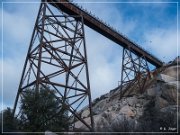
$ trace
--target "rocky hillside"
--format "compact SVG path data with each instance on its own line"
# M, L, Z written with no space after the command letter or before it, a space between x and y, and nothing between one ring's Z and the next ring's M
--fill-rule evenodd
M135 85L126 90L126 91L120 99L120 89L119 87L102 96L98 98L93 101L93 110L95 126L95 130L99 132L177 132L177 123L178 119L177 115L179 106L177 105L178 101L179 91L180 91L179 86L180 69L179 63L180 59L178 56L174 61L164 65L161 69L158 69L152 72L151 77L146 83L145 88L143 93L140 93ZM80 114L88 123L90 123L89 112L85 107ZM87 131L86 127L81 124L78 120L75 124L76 129L82 131Z

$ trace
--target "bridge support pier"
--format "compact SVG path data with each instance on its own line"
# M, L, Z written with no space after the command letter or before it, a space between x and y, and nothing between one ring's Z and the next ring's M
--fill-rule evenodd
M92 111L91 97L89 76L88 69L87 57L85 40L84 25L83 19L80 15L74 16L70 16L61 11L54 9L52 10L48 3L41 3L31 40L23 70L14 106L14 115L18 114L21 115L21 110L17 109L20 101L24 98L23 95L27 90L35 90L36 95L38 95L41 87L42 88L56 91L55 97L60 99L62 108L65 108L68 112L69 122L73 128L77 121L89 129L89 131L93 131L94 125ZM83 105L88 105L89 112L90 122L88 123L83 119L79 111ZM57 111L53 117L57 117L58 113ZM61 111L61 109L58 110Z
M122 65L121 74L121 78L120 95L120 99L123 95L128 89L132 88L131 86L137 86L133 88L135 89L137 89L141 94L144 90L144 86L148 77L149 77L149 69L148 64L146 60L143 56L139 57L140 56L135 55L131 49L132 48L125 49L127 48L123 48Z

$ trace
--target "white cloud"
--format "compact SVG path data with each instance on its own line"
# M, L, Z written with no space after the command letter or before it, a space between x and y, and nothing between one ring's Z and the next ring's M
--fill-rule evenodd
M88 58L89 69L92 97L94 98L103 94L107 92L117 86L120 79L122 50L122 48L117 45L99 34L93 31L88 28L85 28L86 39ZM34 20L30 17L35 17L37 14L37 9L32 11L32 7L27 8L28 10L24 10L25 7L19 6L18 10L14 13L4 12L5 21L4 28L4 32L8 34L12 43L15 42L27 45L25 46L14 46L12 50L18 55L14 55L3 60L4 64L4 72L3 70L4 78L4 103L7 107L7 105L13 104L19 83L23 65L25 56L26 56L28 46L31 36L32 31L32 27L34 24L35 18ZM150 31L144 30L144 36L140 37L147 41L152 41L147 45L151 52L153 51L162 58L164 54L168 57L173 59L176 51L176 34L173 29L169 28L170 29L153 29ZM99 17L108 22L112 22L113 27L117 28L123 33L127 34L132 33L136 29L138 21L130 20L126 21L121 13L119 9L109 6L109 4L84 4L87 9L97 14ZM8 44L7 39L8 41L7 35L3 38L5 38L5 44L7 48L4 53L8 55L8 51L10 50L13 45ZM20 47L25 48L19 52ZM15 21L17 23L12 23Z
M78 3L78 5L82 5L82 7L93 14L95 14L95 16L104 22L108 24L114 28L114 29L119 30L120 30L120 32L126 35L130 34L135 28L136 24L137 21L132 18L124 19L128 17L126 17L121 13L121 9L117 6L123 3L105 3L110 1L102 1L102 3Z
M174 59L177 55L177 33L176 29L169 27L171 28L163 29L153 29L145 34L144 37L147 42L147 46L150 52L154 52L155 55L162 60L166 62L167 62ZM179 37L180 39L180 36Z
M3 62L1 58L0 62L1 60L0 65L2 67L1 63L2 65L3 63L3 74L1 71L1 75L3 75L3 96L2 93L0 94L3 99L3 103L5 106L10 105L12 105L14 103L16 94L18 89L18 85L20 81L21 72L22 72L23 59L21 58L13 58L15 59L9 58L11 59L4 59Z
M89 71L90 77L91 89L92 97L95 98L99 96L108 92L112 89L118 86L118 81L120 80L121 68L121 62L122 52L121 54L122 48L118 45L116 44L99 34L88 28L87 27L85 31L86 33L86 40L88 57Z
M3 63L3 74L1 69L1 75L3 75L3 88L2 90L4 95L0 94L2 99L3 96L3 102L3 103L5 107L13 105L17 91L19 83L24 61L26 54L32 31L32 27L34 23L33 21L32 23L33 14L30 18L29 16L30 14L34 12L35 11L27 12L17 12L16 10L13 12L8 10L8 8L18 7L22 4L12 4L6 3L5 5L4 3L3 13L2 10L0 12L3 18L3 29L2 28L2 23L1 26L1 30L3 30L3 42L2 47L3 45L3 60L1 57L0 62L0 63L1 68ZM23 6L24 8L29 6ZM1 86L2 88L2 83Z
M6 12L4 9L3 16L3 34L7 36L5 37L10 39L8 40L14 40L16 44L17 43L21 43L19 45L23 43L24 43L24 42L29 36L31 32L31 26L28 18L26 18L22 16L20 16L17 14Z

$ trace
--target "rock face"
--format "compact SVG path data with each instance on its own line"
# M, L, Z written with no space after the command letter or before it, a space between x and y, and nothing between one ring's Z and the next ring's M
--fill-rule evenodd
M169 82L176 81L176 78L172 77L168 75L163 74L159 74L157 77L157 80L165 82Z
M167 66L164 71L160 72L155 76L149 80L149 84L144 91L144 93L138 93L135 88L131 95L126 95L120 99L118 95L120 92L118 88L112 90L108 93L94 100L92 110L93 110L95 126L95 131L102 132L176 132L178 127L177 126L177 119L179 112L177 112L178 108L177 102L180 103L179 84L177 69L179 70L179 66L172 64ZM86 122L90 124L89 112L85 108L81 114ZM86 131L88 129L77 121L75 124L75 128Z

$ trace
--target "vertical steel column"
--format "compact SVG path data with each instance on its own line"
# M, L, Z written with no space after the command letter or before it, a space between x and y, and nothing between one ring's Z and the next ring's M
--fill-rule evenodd
M41 67L42 53L43 46L44 42L43 44L44 37L44 33L45 21L46 7L46 3L43 4L42 13L43 15L41 21L40 19L42 26L42 32L41 30L40 35L39 39L40 38L39 48L39 52L38 56L39 54L38 58L39 56L38 63L37 68L38 66L37 71L36 86L36 98L38 98L38 95L41 81L40 78L41 80L40 75Z
M84 24L82 16L74 15L70 16L62 12L56 11L49 6L48 3L43 2L40 6L39 12L37 18L32 36L23 71L17 94L15 102L13 111L14 115L22 113L20 112L22 111L17 109L18 102L22 100L24 91L25 93L28 89L36 91L36 95L37 97L39 92L40 87L47 89L47 85L50 91L55 89L56 93L55 97L60 99L62 108L67 110L68 112L69 121L70 125L75 125L74 128L76 128L76 124L79 122L83 124L89 131L93 131L94 127L94 123L92 114L92 110L91 95L88 68L86 47L85 40ZM91 123L87 123L81 115L80 109L88 103L89 109L88 107L89 115L90 119ZM58 115L58 111L52 116L55 117ZM17 114L16 111L20 111Z
M30 44L28 50L25 61L23 68L23 69L20 82L19 84L18 91L16 96L14 105L13 110L13 115L15 115L15 110L16 112L17 105L19 98L20 94L22 91L21 86L22 88L23 81L25 74L26 70L25 72L26 68L27 63L28 64L29 55L32 49L34 36L35 36L36 28L38 24L40 14L41 14L43 6L42 2L40 5L40 6L36 20L33 31L31 38Z
M92 108L92 104L91 93L90 88L91 90L90 86L89 73L88 67L87 56L86 46L85 35L84 25L83 24L82 28L84 35L84 39L83 37L84 43L84 51L85 61L86 71L87 81L88 95L89 95L88 99L89 105L90 114L91 118L90 116L91 120L91 124L92 126L91 131L94 131L94 122ZM81 16L82 22L84 24L83 16L82 18Z
M148 64L146 60L143 56L141 57L137 56L132 52L131 48L125 49L127 48L123 48L122 63L121 78L120 95L120 99L121 99L123 95L128 89L132 88L132 86L137 89L141 93L143 92L146 81L149 75L149 69Z
M125 60L124 62L125 56L125 48L123 48L122 59L122 63L121 76L120 89L120 100L123 95L123 94L124 80L125 82L124 78L124 74L123 76L124 72L124 69L125 71L124 67L125 65L124 64Z

